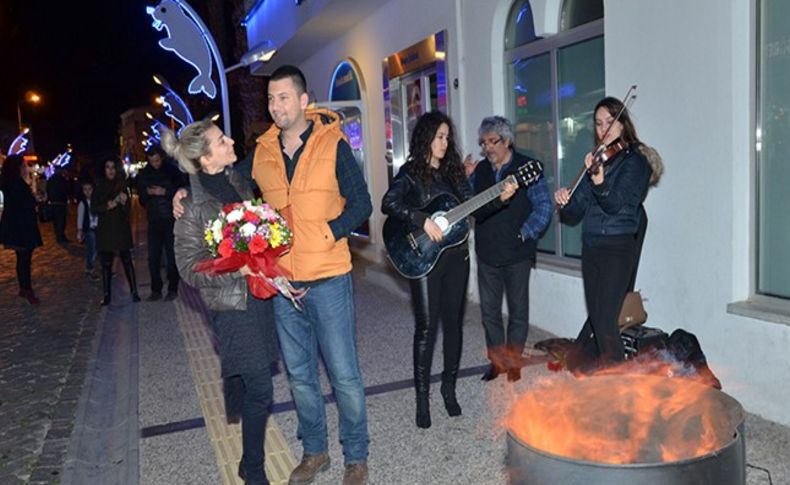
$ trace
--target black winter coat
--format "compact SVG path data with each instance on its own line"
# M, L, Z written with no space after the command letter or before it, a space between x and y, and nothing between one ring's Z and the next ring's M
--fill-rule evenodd
M11 249L33 249L42 245L42 241L36 217L36 201L30 188L21 177L16 177L11 180L8 187L3 187L4 201L4 208L2 218L0 222L0 243Z
M91 211L98 216L98 224L96 230L96 242L98 251L105 252L125 251L131 249L133 245L130 222L131 204L131 197L125 183L117 185L116 181L103 179L97 185L91 199ZM126 191L128 199L124 205L119 204L110 210L108 203L116 197L122 191Z
M176 168L164 161L159 169L157 169L150 165L146 166L138 175L138 190L139 202L146 208L148 221L151 222L174 222L172 211L172 199L177 189L183 185L181 182L182 178L180 172ZM148 195L148 187L158 186L164 188L166 192L165 195Z

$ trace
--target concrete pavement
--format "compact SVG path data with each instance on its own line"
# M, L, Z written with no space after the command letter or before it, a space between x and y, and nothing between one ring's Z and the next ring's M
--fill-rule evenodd
M113 306L100 309L100 284L84 277L80 246L74 244L63 247L54 244L50 225L41 225L46 244L33 255L33 284L43 303L33 307L16 295L13 252L0 251L0 485L57 483L76 484L133 484L226 483L229 476L217 463L222 461L206 424L218 413L206 407L199 377L217 372L193 367L194 356L213 352L210 346L199 351L192 343L194 328L184 327L186 321L200 322L201 312L184 301L131 304L122 271L115 280ZM419 431L414 425L414 395L410 385L412 320L404 285L383 268L357 260L354 277L360 359L367 389L371 441L370 484L505 484L504 461L505 446L500 420L509 395L528 387L547 372L545 365L528 367L521 382L510 386L502 378L487 384L478 380L486 360L478 308L471 304L466 314L462 376L457 389L464 414L458 418L446 417L436 385L432 394L433 427ZM790 484L790 429L749 414L746 421L747 485ZM275 376L274 418L291 453L299 459L302 449L296 437L296 420L284 372ZM337 435L337 412L324 374L332 468L317 479L316 484L338 483L342 474L342 457ZM144 245L135 249L141 296L148 296ZM433 373L441 372L441 345L437 342ZM532 342L550 335L533 326L529 338Z

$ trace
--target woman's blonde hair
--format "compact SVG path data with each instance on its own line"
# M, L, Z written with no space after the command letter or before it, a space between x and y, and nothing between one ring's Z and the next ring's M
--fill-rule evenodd
M185 126L179 137L172 131L166 128L161 128L161 146L168 155L177 160L181 168L188 173L192 174L197 173L201 168L200 157L210 154L209 141L204 134L215 125L210 119L200 120Z

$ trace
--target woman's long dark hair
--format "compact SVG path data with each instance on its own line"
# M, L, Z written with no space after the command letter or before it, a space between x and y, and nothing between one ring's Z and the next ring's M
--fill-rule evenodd
M623 141L629 144L641 143L639 139L635 128L627 108L623 108L623 103L618 99L614 97L606 97L597 103L593 112L593 116L597 113L598 109L602 107L614 118L622 108L624 110L620 116L619 121L623 127L623 131L621 137ZM597 130L594 130L595 147L599 145L601 141L598 137Z
M8 188L12 182L18 178L21 179L21 168L24 163L24 158L20 155L10 155L5 160L2 167L2 173L0 177L0 188Z
M455 187L460 187L465 181L465 175L460 152L456 144L454 127L451 119L445 114L439 111L432 111L422 115L418 120L413 130L411 137L407 162L411 162L413 167L413 173L421 180L429 186L432 180L432 168L429 163L432 154L431 145L439 128L444 122L448 127L448 146L444 157L440 162L438 172L452 182Z
M121 191L125 188L126 177L126 173L123 167L123 165L117 157L105 157L98 175L100 175L99 179L111 184L113 187L113 193L117 193ZM112 162L114 165L116 174L114 179L110 180L106 178L106 166L107 162Z

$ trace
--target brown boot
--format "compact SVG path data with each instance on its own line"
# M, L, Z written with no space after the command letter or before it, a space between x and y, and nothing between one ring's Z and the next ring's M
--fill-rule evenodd
M343 481L343 485L363 485L367 483L368 472L367 463L357 463L353 464L346 464Z
M305 454L301 462L291 473L289 480L289 485L304 485L312 482L318 473L328 469L330 465L330 459L327 453L316 455L311 455Z

